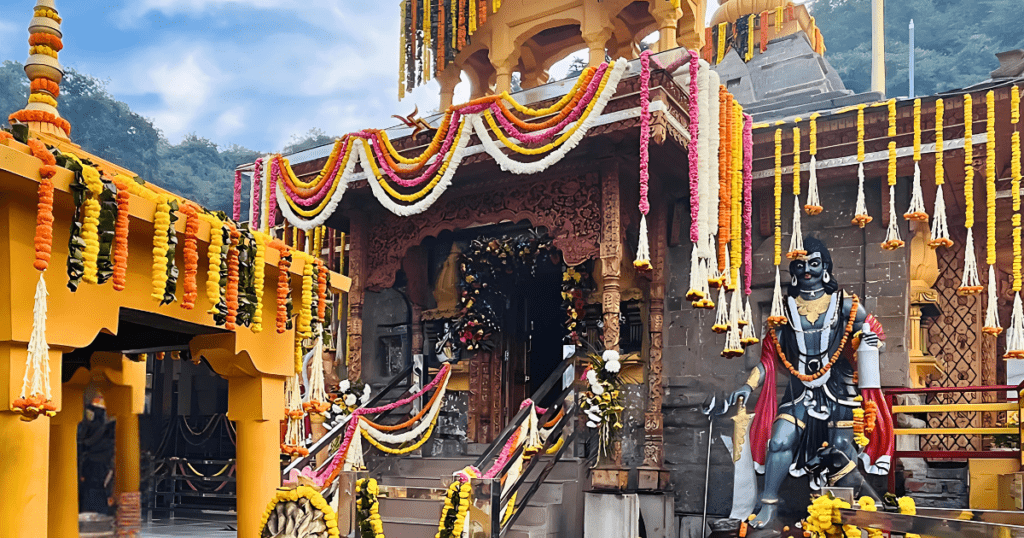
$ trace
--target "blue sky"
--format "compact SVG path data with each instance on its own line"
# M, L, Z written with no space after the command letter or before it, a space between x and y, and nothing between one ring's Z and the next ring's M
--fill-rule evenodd
M365 128L393 126L392 114L408 114L417 105L421 112L437 110L439 89L433 81L399 103L397 99L398 0L57 0L56 6L63 19L65 49L60 54L61 63L106 81L111 94L154 122L170 141L175 142L192 132L223 145L235 143L261 151L278 151L295 135L317 128L332 136ZM35 0L0 0L0 60L24 61L27 56L27 26ZM555 77L568 66L569 58L550 70ZM467 97L465 83L457 90L456 102Z

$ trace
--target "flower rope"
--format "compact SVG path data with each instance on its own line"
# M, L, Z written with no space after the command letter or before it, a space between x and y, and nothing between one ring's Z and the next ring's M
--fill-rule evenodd
M250 230L257 230L261 229L260 221L261 217L263 185L262 187L263 173L263 157L256 159L251 181L250 210Z
M54 185L51 181L57 170L55 157L47 149L43 143L35 139L28 139L28 145L33 155L43 163L39 170L41 179L38 189L37 215L34 240L35 258L33 265L38 271L45 271L50 260L52 247Z
M47 298L48 293L43 275L41 273L35 291L32 330L28 345L26 363L20 397L12 402L13 410L22 415L21 420L30 421L41 415L53 417L56 413L56 407L52 402L52 394L50 382L51 371L50 366L49 349L46 338Z
M255 230L253 233L255 248L253 264L253 279L254 283L253 287L256 300L256 305L252 317L250 327L253 333L260 333L262 330L263 300L265 292L264 288L265 284L265 265L266 247L269 237L263 233Z
M982 333L992 336L998 336L1002 331L998 313L997 287L995 267L997 261L996 250L996 183L997 179L995 165L995 107L994 90L986 93L986 226L986 263L989 267L989 273L987 285L987 296L986 315Z
M913 155L915 166L914 180L912 190L912 195L908 210L903 216L908 220L914 220L923 222L927 222L929 217L925 210L921 182L919 164L921 157L921 99L915 99L913 113Z
M789 259L793 260L806 256L807 252L804 248L803 241L800 216L801 212L800 196L801 188L800 159L800 138L801 132L799 126L794 126L792 131L793 135L793 187L792 187L794 198L793 227L792 231L790 249L786 256Z
M1015 85L1011 90L1011 123L1013 131L1011 137L1011 180L1013 241L1012 289L1014 293L1014 301L1009 328L1007 329L1005 358L1012 359L1024 358L1024 308L1021 297L1022 279L1022 259L1021 236L1021 146L1019 127L1020 115L1020 88Z
M980 282L973 236L974 214L974 178L973 155L973 97L968 93L963 96L964 124L964 165L965 227L967 231L967 244L965 250L965 258L962 282L957 292L961 295L971 295L979 293L984 289Z
M781 242L782 238L781 224L782 220L781 206L782 196L782 128L777 128L774 135L775 156L773 200L774 204L774 248L773 263L775 267L775 285L773 291L772 307L767 323L770 329L788 323L784 311L779 268L781 264L782 254Z
M705 61L699 65L698 76L699 123L697 157L699 192L698 240L691 256L691 285L687 297L694 308L713 308L708 280L709 276L709 260L715 256L711 216L717 209L713 194L716 183L711 175L718 170L710 165L710 156L717 154L711 151L712 140L718 133L717 126L712 124L712 113L717 111L717 107L708 106L713 101L717 103L717 83L713 86L716 91L712 93L712 74L710 67Z
M865 130L864 123L864 111L865 105L862 104L857 106L857 149L858 171L858 192L855 210L855 215L852 223L862 228L874 219L868 213L866 206L864 190L864 175L863 164L865 152L864 143Z
M650 210L650 206L648 198L649 182L650 108L650 57L651 51L647 50L642 53L640 58L641 68L640 83L641 123L640 127L639 158L639 210L641 214L640 232L634 266L641 271L650 271L651 267L648 232L646 217ZM691 65L691 88L695 87L696 79L695 61ZM695 192L694 177L695 167L690 166L691 192ZM692 136L689 145L692 149L690 153L692 158L696 145ZM691 105L690 109L692 118L693 107L697 100L691 96L690 101ZM691 214L695 210L692 206L695 201L691 194ZM695 162L694 158L689 162Z
M232 214L234 222L239 222L241 219L241 199L242 177L241 170L236 170L234 178L233 199Z
M895 141L890 141L888 145L888 161L887 178L889 189L889 216L886 236L880 247L885 250L895 250L903 247L905 243L900 237L896 212L895 188L897 181L897 154ZM915 161L915 166L916 188L920 191L920 172L919 163Z
M183 291L181 307L188 310L193 309L198 295L197 277L199 256L198 252L199 208L187 201L182 208L186 216L184 248L183 246L184 271L182 287Z
M743 196L743 127L744 121L742 107L737 101L733 100L732 149L730 166L731 182L730 188L731 192L730 222L731 256L729 289L739 291L740 270L743 259L742 226Z
M943 192L944 178L944 157L943 153L944 121L944 102L941 98L936 100L935 105L935 171L936 197L929 244L932 248L945 247L951 247L953 243L949 233Z
M171 224L170 213L171 207L166 196L159 196L154 214L153 253L152 269L151 271L152 285L151 298L163 302L168 278L167 273L168 268L169 234L168 228Z
M308 450L305 446L304 415L300 393L300 373L286 378L285 388L286 402L285 414L287 419L287 425L285 437L281 447L283 454L295 457L309 455Z
M804 207L806 214L811 216L820 214L823 209L820 202L818 184L816 172L817 136L817 119L820 114L816 112L810 115L809 126L809 178L807 198Z
M131 194L122 176L118 175L113 180L117 189L117 212L113 250L113 264L112 287L117 291L123 291L126 285L128 254L128 241L130 210L130 198Z

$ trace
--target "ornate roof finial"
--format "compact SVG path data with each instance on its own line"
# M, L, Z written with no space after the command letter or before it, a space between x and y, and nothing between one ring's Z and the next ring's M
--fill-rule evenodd
M71 129L69 122L60 117L57 107L57 99L59 95L59 85L62 80L64 72L58 60L58 54L62 47L61 19L57 12L53 0L37 0L33 17L29 25L29 56L25 65L25 71L30 81L30 95L25 108L8 116L10 121L27 123L31 130L52 135L59 138L67 139Z

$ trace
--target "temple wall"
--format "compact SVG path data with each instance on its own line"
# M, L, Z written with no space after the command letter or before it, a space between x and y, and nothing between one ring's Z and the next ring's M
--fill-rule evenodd
M665 465L671 469L677 516L699 515L703 508L705 462L708 449L708 420L699 410L706 396L720 390L727 394L745 383L749 370L759 363L760 346L753 346L744 357L730 360L719 357L726 337L709 331L715 312L694 310L684 297L689 287L690 243L669 247L666 297L664 375ZM820 192L825 212L815 217L802 216L804 235L816 234L829 247L835 266L835 275L843 290L860 296L864 307L881 321L887 334L886 346L880 357L883 383L906 386L909 366L906 347L909 286L908 271L909 251L905 248L892 252L880 249L887 227L878 216L889 210L883 203L888 197L879 178L868 178L865 187L869 213L877 217L863 230L851 225L857 183L830 184ZM759 207L772 201L771 190L755 191L753 218L754 265L752 303L755 326L762 328L770 308L774 278L772 236L766 235L772 231L770 218L759 225L759 215L772 216L772 207ZM729 515L732 501L733 469L730 450L720 438L720 434L732 435L732 421L724 418L714 424L708 512L720 517ZM799 499L796 504L781 509L803 514L808 491L807 480L788 478L783 487L783 498ZM792 199L787 191L783 204L783 249L789 246L792 223ZM897 189L897 208L906 208L909 192ZM901 235L909 243L907 222L900 217ZM781 274L784 283L790 279L785 262ZM777 388L782 389L786 380L780 375ZM680 521L680 529L687 528L687 521ZM910 185L904 178L900 186ZM753 411L754 401L747 408Z

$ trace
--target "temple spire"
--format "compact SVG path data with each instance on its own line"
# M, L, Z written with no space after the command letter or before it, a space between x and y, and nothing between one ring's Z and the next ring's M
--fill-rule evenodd
M57 100L59 96L59 88L64 72L58 60L58 54L63 47L61 27L61 19L55 7L54 0L37 0L29 27L29 56L25 64L25 71L30 81L31 92L26 106L21 110L10 115L8 121L27 123L31 130L63 139L68 139L71 128L67 120L61 118L57 108Z

